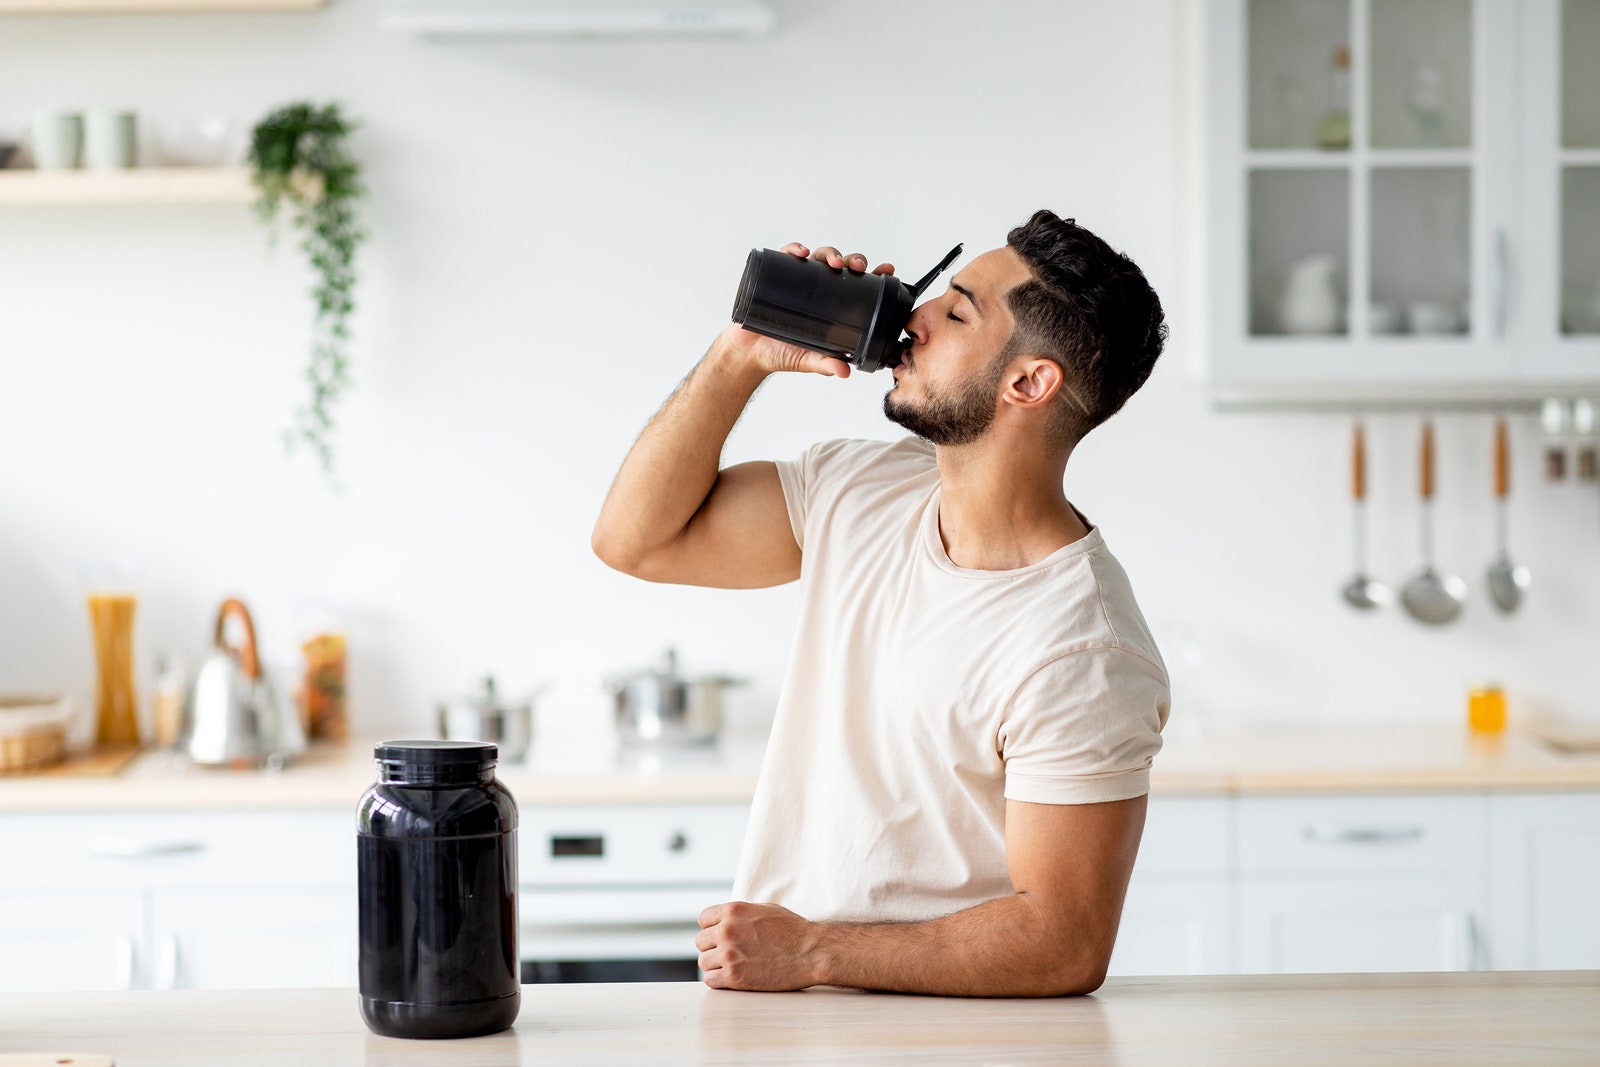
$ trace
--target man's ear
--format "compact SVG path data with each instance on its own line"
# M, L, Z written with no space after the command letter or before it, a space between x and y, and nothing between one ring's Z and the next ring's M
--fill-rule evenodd
M1006 393L1006 401L1019 406L1029 408L1048 405L1061 390L1063 383L1063 373L1061 367L1052 360L1037 358L1027 360L1012 370Z

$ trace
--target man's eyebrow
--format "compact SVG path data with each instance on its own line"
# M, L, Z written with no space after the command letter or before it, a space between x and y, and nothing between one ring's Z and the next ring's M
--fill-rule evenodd
M983 315L983 310L976 299L973 293L966 287L952 281L951 288L966 297L980 315Z

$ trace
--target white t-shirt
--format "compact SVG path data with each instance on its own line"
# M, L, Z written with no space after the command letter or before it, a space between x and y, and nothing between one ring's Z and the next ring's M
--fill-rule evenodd
M957 567L947 556L938 529L940 479L932 444L910 437L899 442L835 441L817 445L778 468L801 558L802 613L760 778L734 892L735 899L778 903L811 920L920 922L1013 893L1005 861L1005 800L1062 804L1105 802L1143 796L1170 704L1166 672L1125 573L1095 529L1029 567L998 572Z

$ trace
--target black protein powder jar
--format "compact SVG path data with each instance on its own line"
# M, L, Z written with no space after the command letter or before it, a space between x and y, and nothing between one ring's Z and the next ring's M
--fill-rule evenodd
M405 740L376 745L379 780L363 795L358 811L359 985L362 1018L379 1035L406 1038L460 1038L494 1033L512 1027L520 1007L516 895L518 870L516 852L517 811L513 797L496 779L497 746L482 742Z

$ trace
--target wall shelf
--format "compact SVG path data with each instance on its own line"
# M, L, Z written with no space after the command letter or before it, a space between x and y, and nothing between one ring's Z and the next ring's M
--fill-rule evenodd
M64 171L0 170L0 205L157 204L248 204L256 198L248 168L154 167L111 171L68 170Z
M138 13L221 12L305 11L322 7L327 0L0 0L0 14L113 14Z

